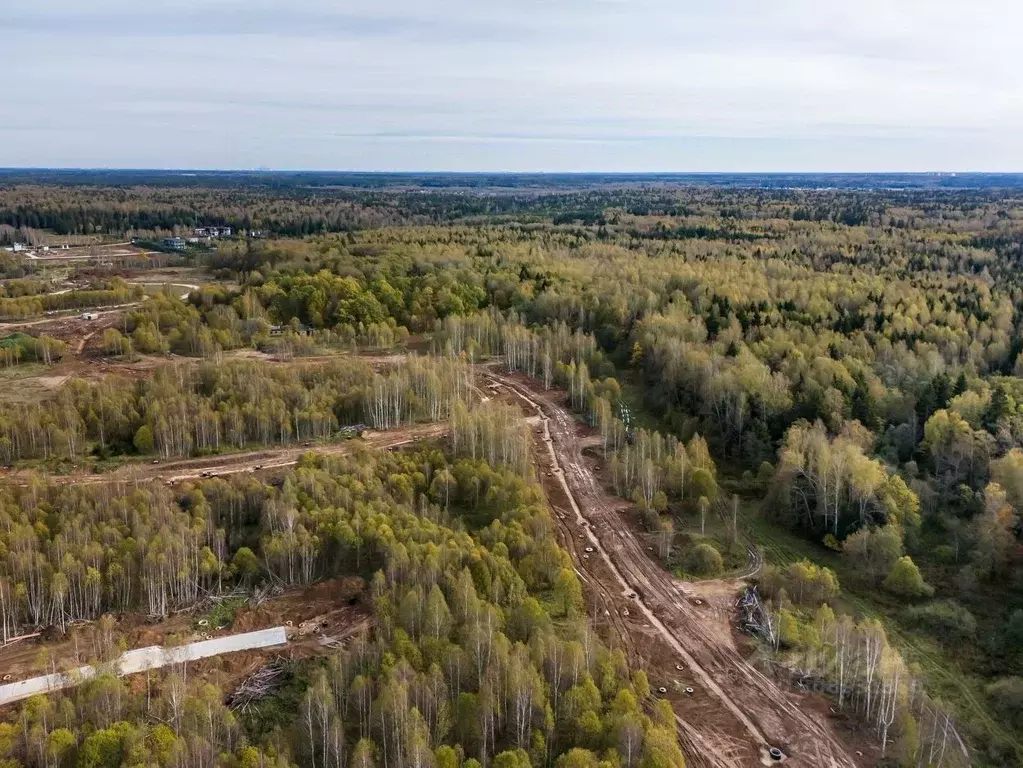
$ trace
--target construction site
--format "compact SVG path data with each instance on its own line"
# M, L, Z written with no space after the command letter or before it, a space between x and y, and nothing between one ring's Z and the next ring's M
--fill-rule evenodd
M690 765L733 768L778 762L794 765L839 767L876 765L878 750L869 733L833 708L824 696L796 691L784 670L773 673L770 664L757 664L754 644L737 630L737 600L761 563L753 546L748 570L739 577L702 582L680 582L664 569L626 517L631 505L609 493L588 448L595 441L567 409L562 394L542 391L536 380L477 367L479 397L517 405L533 430L537 480L542 484L556 522L559 541L571 555L584 588L591 621L610 645L625 650L632 664L647 670L655 693L670 700L676 713L678 732ZM356 582L324 582L306 590L252 595L230 626L210 626L198 618L210 602L155 625L138 616L121 616L112 630L127 656L106 662L121 674L131 674L161 664L188 664L196 674L213 676L225 690L234 690L248 680L258 690L264 677L269 689L280 665L274 660L327 654L360 632L369 631L373 620L363 601L363 588ZM255 451L215 457L126 464L108 475L72 475L60 479L65 483L141 483L154 481L169 485L234 473L279 474L306 453L347 452L354 443L390 451L421 440L442 438L448 425L436 424L401 430L368 432L354 442ZM0 649L3 682L39 691L93 674L64 675L95 656L97 626L81 626L62 638L52 630L15 640ZM264 644L264 634L230 642L231 636L283 627L283 641ZM194 655L159 648L205 643ZM12 702L20 688L5 689Z
M0 393L11 403L26 402L55 389L70 378L99 379L111 374L139 378L149 375L153 368L168 361L166 356L135 355L128 359L113 359L103 344L103 333L109 329L125 330L125 313L140 306L156 291L168 291L183 299L199 287L198 282L204 279L202 271L192 267L172 265L175 260L165 254L145 250L128 243L107 245L92 245L65 249L27 250L18 254L24 261L31 277L46 286L46 295L57 296L87 289L93 282L117 279L142 291L141 299L128 302L50 311L23 318L0 320L0 342L23 335L54 339L66 345L66 351L60 359L46 366L29 363L0 367Z

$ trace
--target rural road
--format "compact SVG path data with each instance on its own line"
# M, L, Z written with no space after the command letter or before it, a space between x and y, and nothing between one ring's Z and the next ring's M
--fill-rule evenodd
M20 328L56 323L74 318L84 312L91 311L97 318L139 306L149 297L145 295L140 301L114 305L102 305L98 308L80 307L73 310L62 311L56 315L48 315L42 318L20 321L16 320L0 322L0 330L12 330ZM199 290L200 286L195 284L175 283L170 283L172 287L183 288L187 289L178 296L183 301L187 300L192 291ZM133 282L132 285L153 286L160 286L169 285L166 283L151 283ZM68 293L73 289L67 289L54 292L48 295L58 295Z

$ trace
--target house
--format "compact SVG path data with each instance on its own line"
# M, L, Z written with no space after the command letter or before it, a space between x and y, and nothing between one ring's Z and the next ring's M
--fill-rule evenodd
M164 246L175 250L186 250L186 241L179 237L173 237L171 238L166 238L162 241Z
M270 325L270 335L277 336L285 334L286 332L293 331L299 335L304 336L312 335L313 329L303 324L299 323L294 326L290 325Z
M208 226L210 227L199 227L195 229L193 234L199 238L208 238L231 237L233 233L233 229L229 227Z

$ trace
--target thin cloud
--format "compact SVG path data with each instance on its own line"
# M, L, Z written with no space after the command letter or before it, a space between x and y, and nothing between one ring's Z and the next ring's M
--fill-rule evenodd
M1023 55L1015 39L1023 8L1002 0L979 0L967 8L950 0L864 0L854 3L727 0L712 5L664 0L493 0L485 4L469 0L347 0L342 8L325 0L173 0L150 5L127 0L92 0L87 9L72 0L10 0L0 23L5 35L5 69L16 86L0 104L0 165L175 166L525 170L763 170L767 162L776 170L1023 169L1023 87L1017 82Z

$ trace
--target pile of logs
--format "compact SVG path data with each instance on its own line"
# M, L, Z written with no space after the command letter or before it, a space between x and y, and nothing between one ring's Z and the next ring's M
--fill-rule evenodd
M738 627L745 633L771 643L775 642L776 629L769 610L760 597L756 586L748 586L736 602L736 607L738 611Z
M288 681L290 674L286 661L282 658L278 657L262 667L242 681L229 698L228 703L231 710L244 712L252 704L272 694Z
M278 583L268 583L255 589L252 595L249 599L250 606L254 608L258 607L269 598L281 595L284 591L283 585Z

